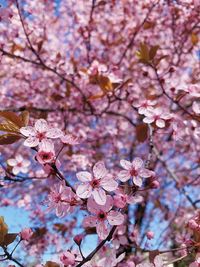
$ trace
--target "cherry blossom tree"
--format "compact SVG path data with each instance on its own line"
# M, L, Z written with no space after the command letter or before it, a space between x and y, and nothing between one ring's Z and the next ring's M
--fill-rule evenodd
M69 266L98 267L114 266L125 267L199 266L200 244L200 141L200 49L199 45L200 25L200 0L59 0L6 0L0 8L0 146L0 201L0 256L1 266L44 267L64 267ZM21 224L21 231L16 233L6 225L6 207L20 210L29 215L30 225L23 226L23 219L14 217L12 222Z

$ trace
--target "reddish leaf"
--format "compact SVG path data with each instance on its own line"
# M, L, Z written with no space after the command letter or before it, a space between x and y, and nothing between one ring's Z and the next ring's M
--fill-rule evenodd
M23 127L24 126L22 121L20 117L16 114L14 112L8 111L0 111L0 117L2 117L6 119L6 120L11 122L19 128Z
M15 241L16 238L18 234L16 233L9 233L4 236L4 240L0 245L3 246L7 246Z
M0 145L5 145L12 144L16 142L20 139L21 139L21 136L12 134L4 134L6 135L1 135L0 138Z
M143 142L147 139L148 135L148 128L147 124L143 123L141 124L140 124L136 126L136 137L139 142Z

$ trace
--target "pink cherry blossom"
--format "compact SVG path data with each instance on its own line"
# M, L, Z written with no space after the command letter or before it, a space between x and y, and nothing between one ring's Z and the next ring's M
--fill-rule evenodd
M49 138L59 138L63 136L63 134L61 130L57 128L55 128L49 127L47 122L44 119L40 119L35 122L34 127L30 126L28 126L20 128L20 132L26 137L29 137L25 140L24 145L30 147L34 147L38 145L41 141L46 139Z
M200 103L195 101L194 101L192 105L192 107L193 111L197 114L200 114Z
M196 98L200 97L200 89L198 85L194 84L190 85L187 89L182 89L185 90L187 92L188 92L189 95L193 97L198 97Z
M141 202L143 199L143 197L138 195L134 196L126 194L126 193L122 191L124 190L117 189L115 192L115 194L113 198L114 200L114 206L118 207L119 208L123 208L128 204L135 204Z
M126 225L122 225L118 226L114 234L113 239L113 244L116 250L117 249L120 247L121 244L123 246L127 244L128 242L128 240L126 234Z
M45 139L47 140L43 140L39 145L39 149L37 153L36 158L40 164L45 164L54 162L55 158L55 153L53 141Z
M113 200L111 196L107 196L106 203L103 205L99 205L95 202L93 198L89 198L87 203L87 207L88 211L92 213L92 215L85 218L83 222L84 227L96 227L97 233L100 239L104 239L108 236L109 230L108 225L120 225L123 223L124 219L124 215L123 215L118 211L112 210L113 204Z
M121 160L120 163L121 165L125 170L120 171L118 177L120 181L124 182L128 181L132 176L133 182L134 184L140 187L142 184L142 178L146 178L151 177L154 173L151 171L143 167L143 160L137 157L131 162L126 160Z
M83 182L77 187L76 191L77 195L81 198L89 198L92 194L97 204L102 205L106 204L106 194L105 190L109 192L116 190L118 184L108 172L103 162L99 161L94 165L92 174L86 171L84 171L78 172L76 175L79 181Z
M25 159L19 154L14 158L8 159L7 161L8 165L12 167L12 171L14 175L16 175L20 173L20 172L25 174L26 173L28 172L28 168L30 165L30 161L29 161Z
M162 108L152 108L152 109L147 111L146 113L145 111L145 118L142 120L146 123L150 124L154 122L155 122L156 126L159 128L164 128L165 126L165 121L171 119L171 115L163 110Z
M75 206L79 203L81 203L80 200L72 190L70 187L64 186L66 185L62 182L63 183L56 184L52 187L48 196L47 204L49 208L47 209L50 210L55 209L56 213L56 214L58 217L62 217L66 215L68 213L72 213L74 209Z
M67 134L63 136L62 135L61 140L64 144L75 145L79 144L78 136L77 138L75 135L69 134Z
M144 100L140 100L140 101L133 104L134 107L138 108L138 113L142 115L145 114L147 114L145 113L152 109L152 106L156 105L157 101L153 100L155 101L147 99L146 99Z
M61 262L65 265L69 267L69 266L73 266L75 263L75 256L72 252L68 251L67 251L63 253L62 253L60 257Z
M0 22L9 22L13 15L11 10L8 8L0 8Z
M29 228L24 228L20 233L20 235L21 239L27 241L32 237L33 233L33 231Z
M146 234L147 238L150 240L154 238L154 232L150 231L147 231Z

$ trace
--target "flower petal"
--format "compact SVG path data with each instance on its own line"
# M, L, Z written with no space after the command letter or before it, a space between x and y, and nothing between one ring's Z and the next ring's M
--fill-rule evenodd
M90 197L92 192L92 187L87 183L79 185L78 186L76 190L76 194L81 198L85 198L83 199Z
M100 239L102 240L106 239L107 235L108 237L109 231L107 227L104 222L100 222L97 224L96 231L97 229L97 233Z
M132 165L136 170L137 170L142 167L143 163L142 159L141 159L138 157L137 157L133 160Z
M114 210L110 211L108 215L107 216L108 221L110 225L121 225L124 221L124 214L123 216L120 212L116 211L112 211Z
M139 172L139 176L144 177L145 178L150 177L154 174L153 171L151 171L147 169L143 168L144 169L140 169Z
M133 177L133 183L139 187L143 186L142 185L142 178L140 177Z
M8 159L7 162L9 166L13 166L17 165L17 163L16 159Z
M63 136L63 132L59 129L55 128L51 128L50 130L49 128L46 134L46 137L51 138L59 138Z
M106 194L104 190L100 188L96 188L92 193L93 196L95 201L96 201L96 203L100 205L104 205L106 202Z
M129 171L125 170L121 170L123 171L120 171L118 175L118 179L123 182L125 182L129 180L131 176Z
M160 128L164 128L165 126L165 121L161 119L157 119L159 120L156 120L156 126L158 126Z
M18 166L14 166L12 170L13 174L16 175L19 173L20 173L20 168Z
M126 170L130 170L132 166L131 162L126 160L122 160L124 159L120 160L120 165Z
M111 192L109 191L113 191L117 189L118 185L118 183L113 179L109 177L107 177L103 178L101 181L100 179L100 184L105 190Z
M28 147L34 147L38 145L39 143L39 142L38 138L37 138L33 136L29 136L24 142L24 145Z
M20 133L23 135L27 137L31 135L31 136L35 136L36 133L34 128L31 126L28 126L20 128Z
M92 181L92 177L91 173L90 173L86 171L80 171L82 172L78 172L76 175L77 179L82 182L85 182Z
M35 125L35 130L41 133L46 132L47 132L48 128L48 124L47 124L46 120L42 119L40 119L36 121L34 127Z
M102 179L107 173L108 172L106 168L105 169L105 165L103 161L100 161L96 163L93 168L93 171L95 178L100 179Z

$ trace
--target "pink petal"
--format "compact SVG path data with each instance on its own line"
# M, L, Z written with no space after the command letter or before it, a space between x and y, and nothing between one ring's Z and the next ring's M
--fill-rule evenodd
M124 214L123 216L120 212L116 211L112 211L114 210L110 211L108 215L107 216L108 221L110 225L121 225L124 221Z
M143 197L141 196L139 196L135 195L137 196L132 196L128 197L128 199L127 203L132 204L134 204L139 203L143 201Z
M34 128L30 126L28 126L20 128L20 133L27 137L31 135L31 136L35 136L36 133Z
M126 160L122 160L124 159L120 160L120 165L126 170L130 170L132 166L131 162Z
M51 152L53 153L55 152L54 147L54 142L53 144L52 140L44 139L39 143L39 151Z
M30 165L30 161L26 160L23 160L23 165L24 167L28 167Z
M113 191L117 189L118 185L118 184L114 179L105 177L104 179L100 180L100 184L105 190L111 192L109 191Z
M92 197L88 199L87 203L87 207L88 211L94 214L98 214L101 207L104 207L99 205L94 201L94 199Z
M129 171L125 170L121 170L123 171L120 171L118 175L118 179L123 182L125 182L129 180L131 176Z
M12 170L13 174L16 175L20 172L20 168L18 166L14 166Z
M78 186L76 190L76 193L79 197L84 199L90 197L92 192L92 187L87 183L79 185Z
M34 147L38 145L39 143L39 142L38 138L37 138L33 136L29 136L24 142L24 145L30 147Z
M105 205L101 206L100 207L101 210L105 212L107 212L111 210L113 206L113 199L109 194L106 199L106 201Z
M143 120L143 122L149 124L153 122L154 120L154 118L152 117L145 117Z
M107 173L108 172L107 169L106 169L103 161L100 161L96 163L93 168L93 171L95 178L100 179L102 179Z
M84 228L91 227L96 227L97 220L96 217L92 216L86 216L88 217L84 218L83 222L83 226Z
M61 217L63 217L65 214L65 206L61 203L59 203L56 208L56 216Z
M142 167L143 163L142 159L141 159L138 157L137 157L133 160L132 165L136 170L137 170Z
M23 157L22 156L18 154L16 157L17 162L20 163L23 161Z
M48 124L47 124L46 120L42 119L40 119L36 121L34 127L35 125L35 130L42 133L43 132L47 132L48 128Z
M165 126L165 121L161 119L157 119L159 120L156 120L156 125L160 128L164 128Z
M106 239L107 235L108 237L109 231L107 227L104 222L99 222L97 225L96 230L97 228L97 233L100 239L102 240Z
M17 165L17 163L16 159L8 159L7 161L8 165L13 167L13 166Z
M145 169L140 169L139 172L139 176L140 176L145 178L150 177L155 173L149 170L144 168Z
M59 129L55 128L52 128L48 130L46 134L46 137L51 138L59 138L63 136L63 132Z
M104 190L100 188L96 188L92 193L93 196L95 201L96 201L97 204L101 205L105 205L106 201L106 194Z
M133 183L138 186L141 187L142 185L142 178L140 177L133 177Z
M82 172L78 172L76 175L77 179L82 182L87 182L92 181L92 177L91 173L90 173L86 171L80 171Z
M75 145L80 143L79 142L79 141L77 137L72 135L73 134L68 134L66 135L61 137L61 141L65 144Z

